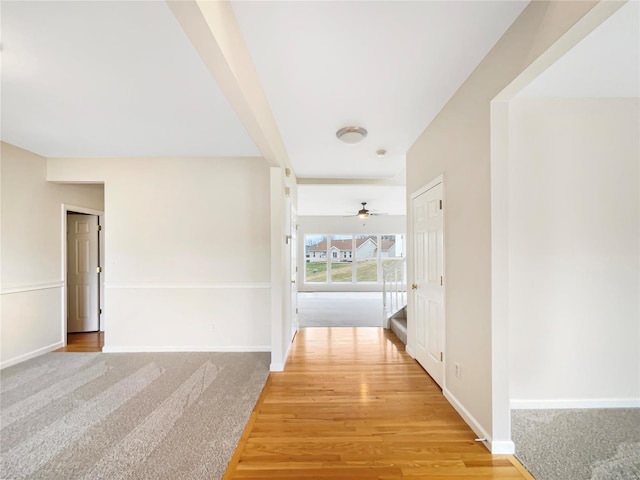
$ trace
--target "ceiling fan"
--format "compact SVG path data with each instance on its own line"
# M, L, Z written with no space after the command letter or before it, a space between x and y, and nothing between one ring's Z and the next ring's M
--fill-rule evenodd
M362 208L354 215L347 215L347 217L354 217L356 216L362 219L366 219L370 216L383 215L388 215L385 213L376 213L372 212L368 209L366 207L367 202L361 202Z

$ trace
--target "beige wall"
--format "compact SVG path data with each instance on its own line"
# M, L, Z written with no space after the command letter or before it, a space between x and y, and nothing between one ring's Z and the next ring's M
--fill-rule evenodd
M640 251L640 185L640 102L636 99L557 99L514 99L509 104L509 244L510 392L512 406L522 408L603 407L640 405Z
M34 355L62 346L64 330L63 311L64 306L63 239L65 234L63 204L103 211L103 185L64 185L48 183L46 179L46 158L37 155L2 142L0 164L1 202L0 230L1 298L1 366L6 366Z
M105 277L106 285L105 312L106 316L105 351L192 350L271 350L270 292L271 268L269 167L262 158L179 158L165 159L119 158L115 159L49 159L48 178L53 181L67 181L100 178L105 182Z
M500 419L496 417L493 408L495 383L492 353L496 351L492 328L491 207L491 107L490 102L589 11L597 2L536 2L529 5L410 149L407 156L407 188L408 196L439 175L444 175L446 319L445 340L446 369L445 374L445 394L480 435L486 435L493 446L504 444L506 450L511 449L508 419L508 389L502 388ZM453 374L454 363L460 363L463 373L460 379ZM409 307L409 332L412 328L413 310ZM411 256L411 227L409 223L409 252ZM501 361L507 364L506 350ZM410 332L409 345L414 341ZM413 273L409 267L410 282Z

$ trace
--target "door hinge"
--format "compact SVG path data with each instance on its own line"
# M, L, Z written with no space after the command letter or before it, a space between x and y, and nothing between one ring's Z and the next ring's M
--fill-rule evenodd
M97 269L97 273L102 273L102 267L98 266Z
M443 276L440 276L440 285L443 286Z
M297 307L295 313L298 314L298 309Z
M439 200L439 209L442 210L443 208L443 200Z
M440 352L440 360L442 363L443 359L443 352Z
M97 225L97 230L100 231L102 230L102 226L101 225Z
M102 313L103 312L101 308L98 309L98 314L101 315Z

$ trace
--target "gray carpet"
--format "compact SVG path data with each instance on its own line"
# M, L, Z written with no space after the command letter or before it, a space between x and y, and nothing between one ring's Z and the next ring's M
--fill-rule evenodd
M640 409L586 409L582 410L512 410L512 436L516 446L516 456L537 480L640 480Z
M302 292L298 294L299 324L301 328L312 327L383 327L383 314L382 293L378 292Z
M50 353L4 370L0 374L0 479L221 479L267 378L270 355L266 353L140 353L132 354L72 353Z

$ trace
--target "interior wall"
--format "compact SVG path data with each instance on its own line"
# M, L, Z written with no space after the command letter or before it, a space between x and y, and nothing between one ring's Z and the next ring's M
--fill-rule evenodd
M493 376L492 342L491 195L491 117L490 102L495 97L586 14L597 2L541 2L531 2L496 45L416 141L407 154L407 201L410 205L410 195L440 175L444 175L445 247L445 395L480 436L486 437L494 453L513 451L513 445L510 439L508 405L494 416L492 388L497 381ZM415 322L411 300L408 309L408 345L415 350ZM408 225L408 256L412 255L411 224ZM457 379L453 368L457 362L461 367L462 375ZM408 258L409 283L413 277L411 258Z
M270 167L270 182L271 250L270 254L271 270L271 333L271 360L270 369L276 371L283 371L286 359L287 343L285 336L285 326L288 322L284 299L288 290L285 284L285 238L286 232L285 228L286 220L284 186L284 180L281 168L277 167Z
M330 234L406 234L406 215L385 215L383 216L373 216L365 220L354 217L326 216L298 216L298 270L297 281L300 292L325 291L382 291L382 286L377 284L304 284L305 260L305 235L314 234Z
M295 219L297 207L297 199L296 176L289 170L284 170L280 167L270 167L271 253L271 353L271 371L280 371L284 370L295 333L297 329L297 313L291 306L297 302L297 284L292 283L292 272L291 257L292 239L295 235Z
M98 177L104 179L106 219L105 239L106 255L105 276L107 327L105 334L105 351L271 350L270 293L271 257L269 168L262 158L119 158L115 159L49 159L48 178L52 181L69 181Z
M284 258L281 263L283 270L281 280L283 287L283 295L281 301L283 305L283 321L278 322L277 316L271 319L282 329L281 336L283 344L281 365L283 370L286 364L291 347L299 326L297 318L297 303L298 285L295 281L295 262L291 256L296 254L297 242L297 203L298 199L297 178L291 170L285 169L283 183L285 194L283 220L284 247L282 254ZM276 368L275 361L272 365L272 370L278 370ZM281 176L284 169L279 168ZM272 222L272 229L275 227Z
M510 102L509 175L509 241L510 393L513 408L629 406L631 398L640 403L640 295L640 214L639 203L640 143L640 105L637 99L515 99Z
M65 185L48 183L46 179L46 158L5 143L1 143L0 166L1 202L0 229L0 277L1 315L0 324L1 334L0 363L4 367L62 346L64 331L64 311L63 244L66 233L63 229L63 204L78 206L96 210L104 210L104 190L102 185Z

